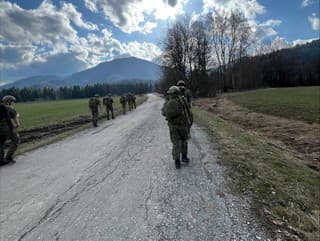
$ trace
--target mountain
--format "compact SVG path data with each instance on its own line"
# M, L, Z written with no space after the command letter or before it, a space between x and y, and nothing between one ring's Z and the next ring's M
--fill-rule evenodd
M27 86L30 87L35 87L35 88L47 86L56 87L49 83L59 81L61 77L56 76L52 75L44 75L42 76L34 76L26 78L21 79L12 83L11 83L1 86L1 88L12 88L10 87L22 88Z
M19 80L15 82L2 86L0 88L20 87L35 87L48 86L52 87L69 86L78 85L82 86L87 85L92 85L98 83L110 83L132 81L155 81L160 79L161 67L158 65L148 61L133 57L126 58L121 58L106 62L104 62L92 68L72 74L73 75L65 77L51 76L35 76Z

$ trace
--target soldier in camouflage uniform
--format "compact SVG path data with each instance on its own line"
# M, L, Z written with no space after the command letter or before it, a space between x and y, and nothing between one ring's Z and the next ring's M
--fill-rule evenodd
M165 103L162 109L162 115L165 116L168 123L170 134L170 138L173 144L172 151L172 156L175 163L175 167L179 170L181 163L180 161L188 163L190 161L188 157L188 145L187 141L188 137L190 123L191 121L192 115L191 111L186 110L188 107L182 100L180 96L180 89L176 86L171 86L167 92L169 99ZM179 158L181 153L181 159Z
M120 103L122 106L123 115L124 114L126 114L126 104L127 102L126 97L127 96L123 95L120 97Z
M133 108L132 99L132 94L130 93L128 93L126 97L127 102L128 104L128 108L130 112Z
M132 95L132 108L136 109L136 96L134 95Z
M191 104L192 94L190 90L186 88L185 82L183 80L179 80L177 83L178 88L179 86L180 91L180 95L184 97L187 101L189 106L189 108L191 108Z
M88 104L92 114L92 122L94 127L95 127L99 126L97 125L99 113L99 108L101 112L101 103L99 99L99 95L97 94L95 94L94 97L91 97Z
M109 94L103 98L103 104L106 108L107 118L109 121L109 112L111 112L112 119L116 118L114 117L113 106L113 100L111 94Z
M19 135L17 130L20 126L19 115L15 110L11 104L17 100L12 96L4 96L0 105L0 164L3 165L11 162L14 163L13 156L19 144ZM10 146L5 156L5 142L10 139Z

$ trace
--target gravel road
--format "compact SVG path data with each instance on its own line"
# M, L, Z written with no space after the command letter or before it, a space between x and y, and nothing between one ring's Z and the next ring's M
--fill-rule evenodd
M250 214L248 201L231 194L226 187L222 169L216 162L215 146L211 144L205 132L198 126L193 126L189 148L191 162L177 171L171 158L171 146L167 124L160 112L164 100L154 95L149 95L148 100L131 113L103 123L97 128L84 131L60 141L18 157L16 164L0 167L0 237L2 241L38 240L43 241L54 241L143 240L208 240L212 241L251 240L271 240L269 234Z

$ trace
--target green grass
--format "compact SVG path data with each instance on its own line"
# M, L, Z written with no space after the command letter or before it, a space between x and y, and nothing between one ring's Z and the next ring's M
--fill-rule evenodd
M15 108L20 115L21 125L21 130L26 130L30 129L59 123L70 120L75 119L80 116L91 116L90 111L88 107L88 99L65 100L53 101L41 102L19 103L15 104ZM116 114L120 109L119 97L113 97L114 103L114 110ZM144 98L137 96L137 104L142 103ZM102 113L106 113L104 107Z
M198 109L194 109L195 119L200 125L205 126L214 141L218 146L219 163L227 167L227 175L232 178L233 187L245 195L251 195L258 210L264 210L260 207L264 207L271 211L273 218L280 219L297 230L303 240L314 241L318 241L320 234L319 226L320 218L320 204L319 200L320 196L319 190L320 184L320 178L319 173L305 166L302 161L292 156L288 152L271 145L257 136L253 133L246 131L222 119L211 113ZM266 216L263 212L261 215Z
M309 123L320 123L320 86L314 86L312 87L303 87L281 88L263 89L250 92L243 93L230 97L232 101L251 110L277 116L284 117L290 119L300 120Z

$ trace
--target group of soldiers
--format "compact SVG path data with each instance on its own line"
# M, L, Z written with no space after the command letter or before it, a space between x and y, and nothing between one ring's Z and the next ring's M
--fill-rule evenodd
M181 162L189 163L190 159L188 157L188 144L187 140L191 138L190 131L191 127L193 123L193 115L191 109L191 91L187 89L184 81L178 81L176 86L172 86L168 89L165 102L163 107L161 111L162 115L166 117L168 124L170 134L170 138L173 145L172 150L172 157L175 163L175 166L178 170L181 166Z
M92 122L94 127L97 127L99 114L99 108L101 113L102 112L102 108L100 99L98 94L95 94L94 97L90 98L88 104L89 107L91 111L92 117ZM122 95L119 100L122 107L122 114L126 114L127 103L128 105L129 111L131 111L136 108L136 98L133 94L129 93L126 95ZM111 94L109 94L104 97L103 96L102 103L103 105L106 109L107 118L109 121L110 117L110 113L113 120L115 118L114 114L113 105L114 102Z
M19 138L18 129L20 125L19 115L14 108L13 104L16 100L14 96L8 95L2 98L2 102L0 105L0 165L4 165L10 163L15 163L13 156L19 144ZM5 155L5 145L7 140L10 140L9 148Z

